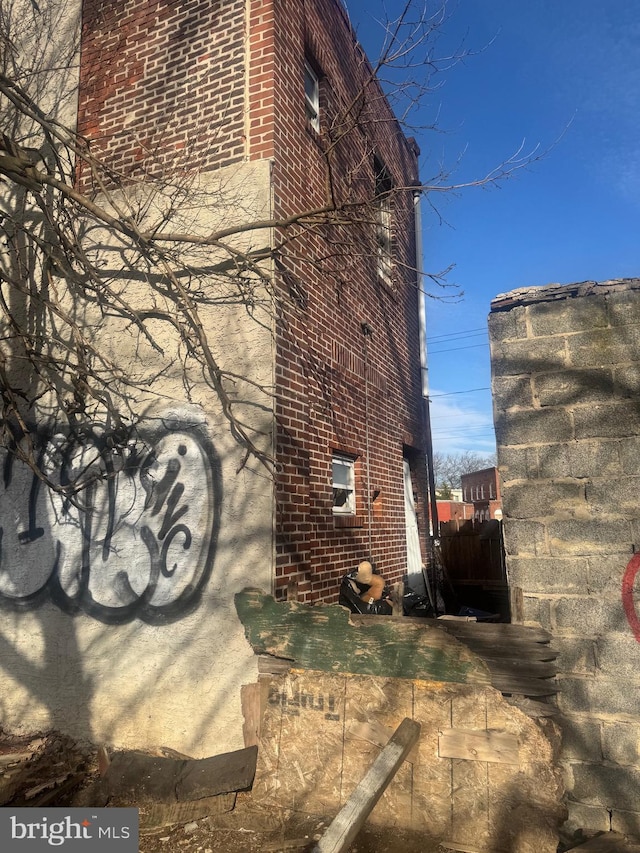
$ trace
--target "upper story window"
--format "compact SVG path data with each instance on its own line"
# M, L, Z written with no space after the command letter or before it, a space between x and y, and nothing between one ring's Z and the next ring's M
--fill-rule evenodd
M320 132L319 109L319 77L311 66L308 61L305 61L304 72L305 106L307 119L316 132Z
M341 514L354 515L356 511L355 498L355 459L342 454L334 453L332 459L333 514Z
M391 199L392 181L388 170L378 158L374 158L375 182L375 217L378 277L387 284L391 284L392 274L393 245L392 236L392 214Z

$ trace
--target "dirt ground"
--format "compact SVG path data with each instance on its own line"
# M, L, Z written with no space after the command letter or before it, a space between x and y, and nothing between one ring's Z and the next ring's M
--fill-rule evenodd
M220 816L141 835L140 853L213 853L218 850L228 853L309 853L330 823L330 819L294 814L262 812L252 805L249 793L238 798L235 810L225 816ZM366 825L349 848L350 853L430 853L441 848L419 834Z
M264 853L308 853L329 825L331 818L261 808L253 802L250 792L238 792L234 809L225 813L151 830L141 830L139 853ZM91 787L100 777L99 759L95 751L84 750L69 739L53 733L18 737L0 732L0 806L43 807L89 805ZM349 849L350 853L431 853L439 850L439 846L421 834L366 824ZM117 804L135 806L135 802Z

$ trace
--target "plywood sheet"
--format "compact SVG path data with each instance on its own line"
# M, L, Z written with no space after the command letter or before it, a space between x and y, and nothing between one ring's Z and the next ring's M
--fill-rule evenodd
M557 842L556 829L563 820L562 792L552 746L539 726L489 686L293 670L285 675L272 676L268 681L254 794L265 805L327 816L336 815L381 752L385 738L406 716L421 725L420 739L410 761L405 760L368 819L370 823L409 828L423 832L426 837L465 849L484 851L503 848L498 833L509 833L510 853L555 853ZM518 747L515 764L500 764L474 755L473 760L444 757L439 752L440 732L453 729L473 731L495 748L495 729Z

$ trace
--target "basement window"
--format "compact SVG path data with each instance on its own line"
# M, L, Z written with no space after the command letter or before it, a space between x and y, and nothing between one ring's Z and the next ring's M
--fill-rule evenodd
M355 501L355 459L339 453L334 453L332 457L332 479L333 501L333 513L341 515L355 515L356 510Z
M305 61L304 74L305 104L306 112L306 116L311 126L316 132L320 132L319 109L319 80L318 76L307 60Z

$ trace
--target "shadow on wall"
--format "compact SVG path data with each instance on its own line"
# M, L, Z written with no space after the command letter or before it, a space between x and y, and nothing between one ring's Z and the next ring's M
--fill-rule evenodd
M71 732L80 740L94 741L91 715L92 701L102 685L94 683L103 669L111 678L120 664L119 653L141 635L141 652L150 632L140 632L139 621L158 628L185 618L197 608L212 574L220 527L222 484L220 461L214 447L201 430L189 424L160 421L123 452L105 452L105 432L81 444L59 435L41 435L41 461L49 471L59 471L59 483L68 483L84 477L90 483L70 501L51 491L22 463L5 454L0 502L0 606L4 611L0 633L0 661L9 678L23 689L14 697L9 690L0 702L3 721L27 719L33 727L35 706L42 727ZM159 676L155 665L147 679L142 664L136 682L111 702L110 716L127 714L141 696L149 697ZM176 651L168 642L166 655Z

